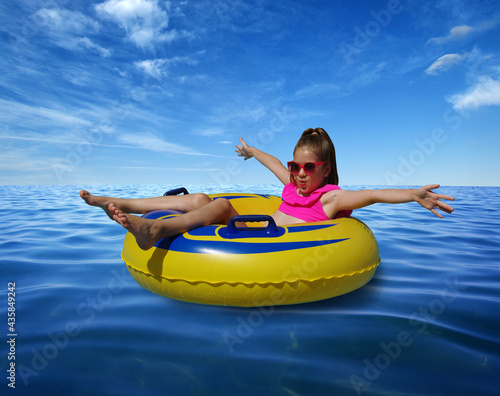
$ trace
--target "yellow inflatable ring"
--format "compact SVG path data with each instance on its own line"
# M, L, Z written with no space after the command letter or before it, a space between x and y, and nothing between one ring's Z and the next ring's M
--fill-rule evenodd
M137 246L134 236L128 232L124 241L122 257L131 275L141 286L150 291L171 298L195 303L246 307L294 304L322 300L350 292L366 284L372 278L380 261L377 242L371 230L360 220L350 217L314 223L307 223L277 227L269 215L275 212L281 201L280 197L267 195L226 193L210 195L212 199L225 198L231 201L237 212L243 215L263 212L263 216L250 216L233 218L229 225L211 225L195 229L178 236L161 240L151 249L144 251ZM179 212L165 211L154 211L143 216L161 219L179 215ZM234 221L253 222L246 228L237 228ZM268 225L263 227L269 219Z

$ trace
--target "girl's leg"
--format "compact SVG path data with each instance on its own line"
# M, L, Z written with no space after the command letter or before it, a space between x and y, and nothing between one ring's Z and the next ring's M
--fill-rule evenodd
M211 202L211 198L204 194L199 193L175 196L166 196L150 198L136 199L126 199L92 195L87 191L83 190L79 192L81 197L88 205L101 207L112 220L114 215L109 211L109 204L112 203L124 213L137 213L142 214L154 210L176 210L184 212L189 212L199 208Z
M229 201L225 199L217 199L199 208L173 218L159 220L153 219L147 219L125 213L112 203L109 204L109 211L115 220L135 236L138 245L141 249L146 250L154 246L156 242L163 238L180 234L194 228L210 224L227 224L232 217L238 214Z

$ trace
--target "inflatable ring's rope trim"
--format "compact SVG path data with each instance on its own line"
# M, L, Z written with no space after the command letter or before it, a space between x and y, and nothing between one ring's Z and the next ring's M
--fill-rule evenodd
M327 277L322 277L310 280L298 279L294 281L268 282L254 282L250 283L238 282L210 282L202 280L196 281L190 281L183 279L168 278L161 275L156 275L139 270L127 263L126 264L129 268L137 272L150 277L159 278L172 283L177 282L184 282L192 285L205 284L215 287L219 287L223 285L227 285L234 287L241 285L251 288L257 286L265 288L272 286L281 289L286 284L295 289L299 283L309 284L314 282L333 279L334 278L341 278L363 273L377 267L381 260L379 259L376 263L367 268L340 275L334 275Z

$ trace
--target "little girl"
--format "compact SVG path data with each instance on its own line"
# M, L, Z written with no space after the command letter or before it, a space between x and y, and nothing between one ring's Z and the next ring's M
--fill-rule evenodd
M286 167L276 158L262 151L247 145L241 137L236 152L246 160L254 157L275 174L284 185L282 196L283 201L278 210L272 215L277 225L282 225L321 221L350 215L353 209L357 209L376 203L402 203L415 201L442 219L436 208L448 213L454 211L452 207L440 201L440 199L455 200L452 197L431 192L440 185L429 185L416 189L395 189L348 191L339 189L334 145L326 132L322 128L310 129L304 131L293 152L293 161L288 162ZM105 210L109 217L120 224L135 236L139 247L146 250L154 246L160 239L179 234L198 227L210 224L227 224L232 217L238 214L227 199L212 200L206 194L195 194L139 199L125 199L95 196L82 189L80 195L87 204L100 207ZM146 219L129 213L144 213L158 209L178 210L186 213L176 217L160 220Z

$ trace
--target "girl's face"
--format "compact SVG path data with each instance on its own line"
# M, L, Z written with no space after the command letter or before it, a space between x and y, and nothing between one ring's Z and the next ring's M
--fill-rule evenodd
M315 174L307 175L302 167L297 175L293 175L295 182L298 187L300 195L306 196L315 190L321 187L327 183L327 178L330 172L330 164L317 165ZM297 149L294 154L294 161L302 165L308 162L312 162L316 163L321 161L314 152L306 148L302 149Z

